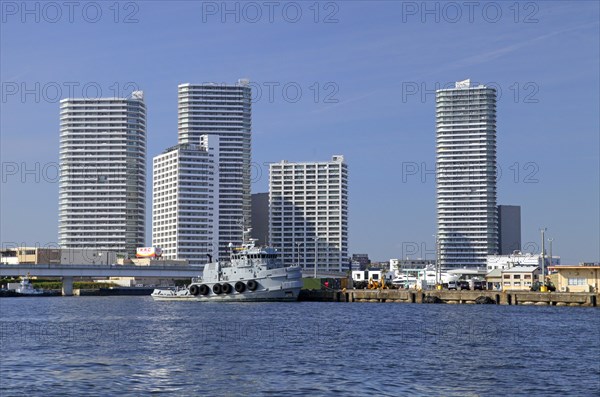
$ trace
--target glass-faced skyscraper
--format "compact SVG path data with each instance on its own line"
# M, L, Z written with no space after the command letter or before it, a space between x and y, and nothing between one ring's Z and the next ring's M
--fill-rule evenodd
M146 123L146 110L142 91L135 91L130 98L66 99L60 102L60 172L59 195L59 243L62 248L80 248L105 249L132 254L145 243Z
M436 95L436 130L437 152L436 164L438 247L438 258L442 267L467 267L486 266L486 256L498 253L498 225L496 199L496 90L481 85L475 86L468 80L455 83L455 88L437 90Z
M180 144L199 144L201 135L215 135L220 137L219 162L219 203L218 207L219 223L218 228L219 232L218 241L220 259L229 259L229 242L238 245L242 243L243 230L251 225L251 182L250 178L251 156L251 88L248 80L239 80L237 84L232 85L216 84L182 84L178 86L178 135Z

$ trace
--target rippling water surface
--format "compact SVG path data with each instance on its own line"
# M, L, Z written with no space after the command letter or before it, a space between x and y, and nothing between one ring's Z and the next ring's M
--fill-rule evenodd
M149 297L74 297L70 298L4 298L0 300L0 395L147 395L152 393L170 395L375 395L471 396L560 395L600 396L600 311L596 308L447 305L308 303L239 303L155 302Z

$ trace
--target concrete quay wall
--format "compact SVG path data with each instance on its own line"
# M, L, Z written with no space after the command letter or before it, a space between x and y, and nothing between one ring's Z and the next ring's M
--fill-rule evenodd
M397 290L393 289L373 290L350 290L301 290L300 301L362 302L397 303L435 303L458 304L475 304L483 300L487 303L505 305L538 305L567 306L581 306L600 307L600 294L590 293L539 292L521 291L465 291L431 290L420 291L416 290ZM480 297L488 297L486 299Z

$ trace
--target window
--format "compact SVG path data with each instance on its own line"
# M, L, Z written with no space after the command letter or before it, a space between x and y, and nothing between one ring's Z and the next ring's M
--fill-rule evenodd
M579 286L586 285L586 279L584 278L568 278L568 285Z

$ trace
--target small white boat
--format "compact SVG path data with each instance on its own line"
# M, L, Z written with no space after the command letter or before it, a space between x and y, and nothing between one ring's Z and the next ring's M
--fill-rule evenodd
M401 274L400 274L392 280L392 284L399 287L406 288L414 288L416 285L417 281L417 277Z
M151 295L154 300L189 300L194 297L187 288L175 289L155 289Z
M435 267L429 266L423 269L405 269L400 271L396 271L394 279L392 280L392 284L402 287L409 288L414 288L418 285L436 286L438 278ZM439 275L441 283L446 284L452 282L456 282L459 278L459 276L442 270Z
M20 283L18 288L15 289L15 292L19 294L26 295L39 295L44 293L43 289L37 289L33 288L33 287L28 276L24 277L23 277Z

